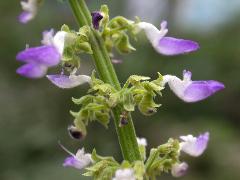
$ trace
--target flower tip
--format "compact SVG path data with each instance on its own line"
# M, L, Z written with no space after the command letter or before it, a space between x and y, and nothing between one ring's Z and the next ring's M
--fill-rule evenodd
M95 29L99 29L99 25L101 20L103 19L103 14L102 16L101 12L97 11L95 11L91 13L92 18L92 22L93 26Z
M180 150L183 151L188 154L194 157L197 157L203 154L203 153L206 149L208 144L209 138L209 132L204 132L206 133L201 134L197 137L193 137L192 135L182 136L180 136L180 140L181 139L184 141L180 143Z
M194 41L182 39L179 39L171 37L165 37L161 38L157 46L155 47L158 52L164 55L170 56L184 54L192 52L198 50L200 47L198 43Z

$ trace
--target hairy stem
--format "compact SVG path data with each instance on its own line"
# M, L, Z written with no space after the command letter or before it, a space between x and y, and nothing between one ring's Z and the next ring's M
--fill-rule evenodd
M117 89L120 90L121 88L119 81L112 63L105 46L102 38L99 32L92 28L90 35L90 40L93 52L93 58L97 72L98 72L99 76L103 81L112 85ZM112 110L113 117L116 130L118 137L119 142L124 159L131 162L142 159L141 158L137 143L135 131L133 122L130 113L128 116L128 124L124 126L120 127L120 117L123 112L123 107L119 106ZM92 27L92 23L91 16L90 12L84 0L69 0L70 7L71 7L77 21L80 26L88 25L88 26Z

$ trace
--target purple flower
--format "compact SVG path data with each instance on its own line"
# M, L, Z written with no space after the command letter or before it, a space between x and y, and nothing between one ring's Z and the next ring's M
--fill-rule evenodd
M185 162L181 162L183 163L177 163L172 166L171 174L175 177L180 177L185 175L188 169L188 164Z
M218 91L224 89L225 87L223 84L217 81L212 80L202 81L192 81L191 78L192 73L189 71L184 70L183 73L183 80L182 80L175 76L169 75L167 75L163 76L163 86L167 83L172 91L181 99L186 102L195 102L203 100L212 95Z
M75 155L71 153L66 150L67 152L71 154L71 156L67 157L64 161L63 166L66 167L73 167L77 169L82 169L88 166L92 161L91 154L87 153L84 152L84 148L82 148L77 151L76 155ZM66 149L63 146L64 150Z
M91 13L92 18L92 22L93 26L95 29L99 29L99 25L101 20L103 19L103 14L102 16L101 12L97 11L95 11Z
M44 32L43 35L42 46L27 48L17 54L16 58L18 61L26 63L26 64L17 69L17 73L23 76L30 78L39 78L44 77L46 73L48 68L51 67L58 65L60 62L64 47L64 40L66 33L66 32L59 31L53 38L53 30L52 30L48 32Z
M149 23L143 22L138 23L137 27L144 30L146 34L147 37L151 43L155 50L161 54L170 56L171 55L175 55L187 53L194 51L195 51L200 48L199 47L198 43L195 42L190 40L178 39L171 37L165 37L168 31L167 26L167 22L165 21L164 20L161 24L161 29L159 30L153 25Z
M193 137L192 135L182 136L180 136L180 140L181 138L182 142L180 142L180 151L182 151L192 156L196 157L201 155L206 149L208 144L209 138L209 133L207 132L203 133L205 134L201 134L197 137Z
M58 75L47 75L47 77L52 83L61 88L73 88L78 86L82 84L88 82L88 84L91 80L92 79L88 76L84 75L77 75L71 74L70 76L62 75L64 74L60 74Z
M20 2L22 7L23 11L19 16L19 22L26 24L27 23L35 17L37 13L38 8L39 0L29 0L27 1L22 1Z

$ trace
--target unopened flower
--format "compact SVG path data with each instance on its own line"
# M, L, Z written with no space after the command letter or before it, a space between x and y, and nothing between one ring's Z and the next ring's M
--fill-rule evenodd
M69 76L68 76L61 74L57 74L55 75L47 75L46 77L54 84L60 88L64 88L65 89L69 88L73 88L85 83L89 83L91 81L91 77L86 75L78 75L72 74Z
M52 30L48 32L44 32L43 35L42 46L27 48L17 54L16 59L19 61L26 63L26 64L17 69L17 73L23 76L30 78L39 78L44 77L46 73L48 68L51 67L58 65L60 62L64 47L64 40L66 33L66 32L61 31L57 32L55 36L53 36L53 32Z
M174 177L180 177L185 175L188 169L188 164L185 162L181 162L183 163L176 163L172 166L171 173Z
M92 22L93 26L95 29L99 29L99 25L101 20L103 19L103 14L102 16L101 12L97 11L95 11L91 13L92 18Z
M181 138L182 142L180 142L180 151L182 151L192 156L196 157L201 155L206 149L208 144L209 138L209 133L207 132L203 133L205 134L201 134L197 137L195 137L191 135L184 136L180 136L180 140Z
M40 0L28 0L26 1L21 1L20 3L22 7L23 11L19 16L19 22L24 23L24 24L27 23L35 17L37 13L39 4L40 2Z
M146 138L138 138L137 136L137 142L139 146L143 146L146 147L147 146L147 142Z
M92 162L91 154L87 153L84 152L84 148L78 150L76 154L77 155L75 155L70 152L64 147L62 147L64 150L68 152L71 156L66 158L64 161L63 166L66 167L73 167L77 169L82 169L90 165Z
M115 177L111 180L135 180L134 171L133 169L127 168L125 169L118 169L115 173Z
M171 75L167 75L163 76L163 86L167 83L172 91L181 99L186 102L195 102L206 99L208 97L212 95L218 91L224 89L224 84L221 83L217 81L212 80L200 81L192 81L191 79L192 73L189 71L184 70L183 73L183 80L182 80L175 76Z
M166 55L175 55L187 53L194 51L196 51L199 47L198 43L190 40L178 39L171 37L165 37L168 31L167 26L167 22L165 21L164 20L161 24L161 29L159 30L152 24L144 22L141 22L137 24L137 27L145 31L147 37L151 43L155 50L161 54Z

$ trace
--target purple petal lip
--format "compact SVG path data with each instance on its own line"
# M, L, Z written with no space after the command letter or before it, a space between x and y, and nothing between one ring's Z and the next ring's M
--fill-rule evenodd
M197 50L199 47L198 43L190 40L178 39L171 37L162 37L159 42L157 47L156 48L158 52L164 55L169 55L167 56L183 54L192 52Z
M40 46L38 47L28 48L18 53L16 57L17 59L17 60L28 63L37 63L49 67L57 65L60 61L61 56L58 52L56 48L53 46Z
M189 102L195 102L203 100L217 92L225 88L224 84L221 83L217 81L211 80L207 81L192 81L192 83L185 89L184 94L184 101Z
M73 167L78 169L82 169L82 165L81 164L75 157L71 156L69 157L67 157L64 161L63 166L66 167Z
M207 131L206 133L199 135L198 139L197 137L196 146L196 156L198 156L202 154L206 149L208 144L209 138L209 134Z
M18 68L16 72L21 75L29 78L41 78L41 77L45 76L46 72L47 72L47 68L48 67L37 64L33 63L27 63L29 64L22 65L22 66Z
M81 75L75 76L73 77L60 74L56 74L58 75L48 75L46 76L52 83L61 88L73 88L78 86L82 84L90 81L90 77L85 75Z
M28 23L32 18L32 14L28 12L25 11L21 13L18 18L19 22L23 23L24 24Z
M95 29L99 29L99 24L100 22L103 18L102 14L98 11L95 11L91 13L92 18L92 22L93 26Z

